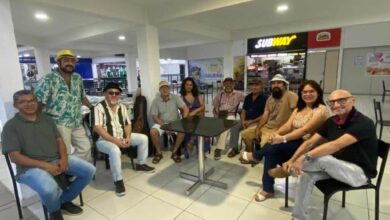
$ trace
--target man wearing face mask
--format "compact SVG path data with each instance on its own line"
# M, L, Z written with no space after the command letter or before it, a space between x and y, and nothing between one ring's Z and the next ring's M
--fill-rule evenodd
M72 150L71 148L73 145L74 150L73 154L78 157L88 161L90 160L91 155L90 151L91 145L82 124L83 117L80 109L82 104L92 109L92 106L86 97L82 79L80 74L74 72L76 64L78 60L73 54L72 50L59 50L55 59L59 68L45 75L39 82L35 90L35 94L42 108L42 111L51 117L54 121L64 141L67 148L67 153L71 154Z
M289 83L281 74L276 74L271 81L272 96L270 96L267 100L264 112L256 128L256 137L260 139L260 143L261 147L267 143L270 134L275 131L288 120L293 111L296 106L298 100L298 96L294 93L286 89Z

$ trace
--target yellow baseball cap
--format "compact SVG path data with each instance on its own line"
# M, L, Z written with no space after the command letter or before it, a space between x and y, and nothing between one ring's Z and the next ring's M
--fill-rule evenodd
M61 50L59 51L58 52L55 58L56 63L57 62L63 57L70 57L75 59L77 63L78 60L77 57L76 58L71 50Z

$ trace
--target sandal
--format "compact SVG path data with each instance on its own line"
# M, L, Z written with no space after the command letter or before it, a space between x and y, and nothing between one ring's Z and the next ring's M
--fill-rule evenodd
M273 198L274 197L274 193L268 193L264 191L262 191L256 194L255 195L254 197L255 201L260 202L264 201L269 198Z
M252 155L252 159L250 159L248 158L248 154L252 154L251 152L247 152L245 151L243 152L242 152L239 158L240 162L244 164L258 163L258 161L253 158L253 155Z
M171 158L175 163L180 163L181 161L181 160L180 156L176 153L172 153Z
M155 164L159 163L160 161L163 157L162 153L158 153L160 154L155 154L154 159L153 157L152 163Z

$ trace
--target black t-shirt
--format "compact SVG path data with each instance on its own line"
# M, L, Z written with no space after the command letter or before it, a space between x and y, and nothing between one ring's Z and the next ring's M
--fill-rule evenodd
M251 120L255 119L264 113L265 105L268 98L268 96L267 96L262 93L258 95L254 101L253 100L253 93L249 93L245 98L243 108L246 112L246 120Z
M335 140L345 134L349 134L357 138L357 142L334 153L333 156L338 159L353 163L361 167L368 178L372 178L375 177L377 173L376 168L378 154L376 130L372 120L361 113L353 109L349 115L345 123L341 125L336 124L335 120L337 116L330 117L317 132L321 136L331 141Z

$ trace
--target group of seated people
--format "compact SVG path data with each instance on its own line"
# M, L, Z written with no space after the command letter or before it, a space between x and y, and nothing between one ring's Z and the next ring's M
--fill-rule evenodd
M354 108L355 99L347 90L335 90L329 95L327 103L334 115L331 117L325 104L321 87L313 80L304 81L299 88L298 94L288 91L288 83L282 75L276 74L271 81L272 95L268 97L262 93L263 84L261 80L250 81L250 94L245 97L244 93L234 90L234 79L227 78L223 81L224 89L213 98L213 115L220 118L239 121L236 125L219 136L214 147L214 159L219 160L226 146L229 132L230 136L228 157L233 157L240 153L238 142L240 132L247 149L240 154L240 161L245 164L264 161L262 188L255 196L255 200L260 202L274 196L274 178L285 177L289 175L300 176L293 213L293 219L308 219L308 204L311 191L316 181L328 178L333 178L353 186L359 186L365 184L376 175L377 149L376 132L373 121ZM87 100L78 77L73 72L76 59L71 53L62 52L57 55L56 60L59 66L58 72L49 73L41 79L35 92L24 90L16 92L13 97L14 106L19 112L5 124L1 136L3 153L8 155L17 166L17 181L27 185L37 192L50 214L50 219L63 219L61 210L74 214L80 214L83 210L72 202L92 179L96 170L89 157L91 145L82 129L82 119L79 112L81 103L91 108L93 130L99 136L95 142L98 150L109 155L111 171L117 196L125 195L121 164L121 149L137 146L137 163L134 171L152 173L156 170L145 163L148 153L148 135L132 132L132 126L126 107L120 103L121 88L115 83L108 83L104 89L105 99L93 107ZM164 80L159 83L159 91L152 103L150 111L154 123L150 131L150 138L156 150L152 162L157 165L163 157L161 150L160 137L164 132L160 127L179 118L179 113L184 117L201 116L205 114L205 105L196 84L192 78L185 78L181 88L181 97L170 92L170 84ZM178 152L183 142L189 152L197 145L195 136L178 133L172 150L171 159L178 164L181 160L181 156ZM71 181L66 186L62 185L60 175L64 175ZM239 102L244 102L243 109L237 117ZM210 140L206 139L206 151L210 150ZM260 149L253 148L254 144L260 144Z

